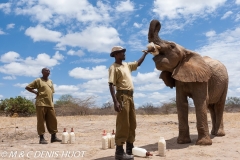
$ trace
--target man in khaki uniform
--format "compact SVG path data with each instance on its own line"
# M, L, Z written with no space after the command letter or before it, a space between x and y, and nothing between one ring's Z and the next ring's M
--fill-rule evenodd
M51 143L54 142L61 142L61 140L56 137L56 133L58 132L57 127L57 121L54 108L53 97L54 89L52 81L47 77L50 75L50 70L47 68L43 68L42 71L42 77L36 79L28 85L25 89L32 93L36 94L36 100L35 105L36 103L37 121L37 130L39 137L40 135L40 139L39 143L42 144L47 144L47 142L44 138L45 128L44 123L46 120L46 124L48 131L51 135ZM36 92L35 88L36 89L38 90Z
M134 88L131 75L131 72L136 70L139 65L144 61L145 57L149 52L145 51L141 58L137 61L128 63L121 61L125 60L125 53L126 49L120 46L116 46L112 48L110 56L115 58L115 63L112 64L109 69L109 87L110 91L114 104L114 108L117 113L116 124L116 129L115 140L116 146L115 159L119 160L126 159L133 159L132 150L135 139L136 119L134 103L133 98L133 92ZM126 150L127 154L124 152L123 145L126 141ZM117 91L115 95L115 93L115 87Z

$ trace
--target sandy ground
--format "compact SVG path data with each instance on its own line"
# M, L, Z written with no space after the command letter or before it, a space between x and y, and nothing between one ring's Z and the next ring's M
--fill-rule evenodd
M50 143L46 145L38 144L39 140L36 130L36 117L23 118L19 117L15 118L7 117L0 117L0 159L57 159L106 160L114 159L115 149L101 150L101 133L104 129L110 132L115 128L115 115L111 116L91 116L57 117L59 133L57 134L60 139L64 128L67 128L68 132L72 126L74 128L76 136L76 143L72 144ZM224 113L224 121L226 136L222 137L217 137L211 136L213 143L211 146L199 146L195 144L197 137L196 121L195 114L190 114L189 119L190 131L192 143L188 144L177 144L176 141L178 134L178 123L176 114L170 115L137 115L137 121L136 140L134 144L139 147L144 148L151 152L154 155L146 158L138 157L133 158L136 160L150 159L155 160L159 159L182 160L203 160L227 160L225 159L235 160L240 159L240 113ZM159 157L157 149L157 143L161 135L166 139L167 148L166 157ZM47 132L45 136L48 141L50 141L50 136ZM209 130L211 127L210 116L208 114L209 124Z

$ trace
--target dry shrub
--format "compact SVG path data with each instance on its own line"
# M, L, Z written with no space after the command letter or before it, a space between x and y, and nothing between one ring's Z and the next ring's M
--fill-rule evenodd
M56 101L55 108L56 115L61 116L66 116L83 115L90 115L91 113L91 108L93 108L95 103L94 99L96 98L94 96L90 96L86 98L74 98L70 95L64 95L60 97L58 101Z

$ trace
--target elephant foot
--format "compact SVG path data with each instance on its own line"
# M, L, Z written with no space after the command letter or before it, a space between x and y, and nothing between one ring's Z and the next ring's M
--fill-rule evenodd
M225 136L225 131L223 129L219 129L217 133L214 135L221 137L221 136Z
M217 136L222 137L220 136L225 136L225 131L223 129L219 129L217 133L214 129L213 131L212 129L211 134Z
M177 142L178 144L182 144L191 143L191 141L190 137L180 137L182 138L178 137Z
M216 135L215 130L211 130L211 135Z
M196 140L196 145L212 145L212 141L209 136L205 136L207 137L198 138L197 142Z

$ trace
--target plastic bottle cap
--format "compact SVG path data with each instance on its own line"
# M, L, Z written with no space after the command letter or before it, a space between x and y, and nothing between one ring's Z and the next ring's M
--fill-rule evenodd
M154 155L149 152L146 152L146 156L152 156Z
M71 128L71 132L74 132L73 128Z
M115 133L113 129L112 135L115 135Z
M63 132L66 132L66 128L64 128Z
M101 135L106 136L106 132L107 131L103 130L103 134Z

